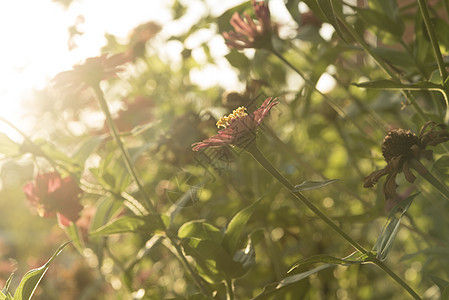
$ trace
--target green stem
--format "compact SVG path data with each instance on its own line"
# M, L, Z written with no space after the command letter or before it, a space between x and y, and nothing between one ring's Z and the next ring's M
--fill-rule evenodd
M128 153L123 144L118 133L118 131L113 120L107 103L104 97L103 92L99 86L99 85L93 87L99 101L112 135L121 152L123 158L128 171L136 184L144 199L151 213L155 215L160 218L152 202L148 197L140 180L134 168ZM186 258L180 247L177 243L174 237L171 236L168 231L166 233L169 241L174 248L176 255L181 262L183 266L192 277L199 288L203 294L208 296L211 294L208 290L202 283L201 279L197 273L193 270Z
M418 4L426 27L435 56L438 66L441 77L444 83L448 75L440 49L432 23L426 3L424 0L418 0Z
M193 280L198 287L202 293L204 295L211 299L212 299L210 295L212 294L208 287L203 284L203 280L202 279L193 269L190 264L187 260L181 248L176 241L174 237L171 236L169 232L167 232L166 236L170 242L170 243L165 245L178 257L178 258L181 263L191 276ZM174 249L176 251L173 251L173 247Z
M234 300L234 284L232 280L233 279L227 279L225 282L226 289L227 295L226 300Z
M410 295L419 300L422 299L411 287L374 255L365 249L345 232L341 229L328 217L306 197L300 191L294 191L294 187L271 163L257 147L255 142L245 149L255 158L255 160L271 174L295 196L295 198L305 205L323 221L333 229L350 244L361 253L368 255L368 260L376 265L384 271L395 281L405 289ZM300 203L295 202L295 206Z
M32 152L32 154L39 156L41 156L46 159L55 170L59 167L75 178L76 178L75 174L68 169L68 168L61 164L59 164L50 157L42 150L40 146L33 142L26 134L13 124L4 118L0 116L0 120L12 128L20 134L23 138L26 143L34 149L32 150L37 152Z
M431 184L448 200L449 200L449 190L447 186L430 173L420 161L416 159L411 159L410 162L411 166L426 180Z
M96 94L100 104L102 110L106 118L106 121L110 130L111 134L120 150L125 164L128 171L138 188L141 193L150 212L151 213L156 215L157 212L153 204L145 192L144 187L137 174L132 163L129 155L122 142L117 129L113 120L107 103L104 97L103 92L98 84L97 86L92 86Z
M362 37L360 37L353 27L348 24L345 19L341 14L337 12L337 18L347 31L356 41L364 50L366 52L372 57L382 70L387 74L393 79L400 82L400 78L391 70L390 66L379 57ZM425 114L416 101L416 100L410 92L402 90L402 92L404 95L410 102L413 107L420 117L424 120L428 119Z
M376 258L377 259L370 261L376 265L385 272L394 280L404 288L414 299L418 300L422 300L422 298L404 281L386 265L381 261Z
M316 86L304 73L289 62L284 56L273 49L271 52L273 54L277 57L294 71L304 80L305 84L311 88L323 97L328 104L343 118L350 119L356 127L362 134L367 135L364 131L357 123L356 121L346 114L346 113L334 99L325 94L318 90Z
M256 161L270 173L295 196L295 198L301 202L305 205L311 210L321 219L341 236L355 248L360 252L365 254L369 252L364 248L341 229L329 218L322 212L307 198L300 192L293 191L294 187L271 163L257 147L254 143L252 146L246 149L256 160Z

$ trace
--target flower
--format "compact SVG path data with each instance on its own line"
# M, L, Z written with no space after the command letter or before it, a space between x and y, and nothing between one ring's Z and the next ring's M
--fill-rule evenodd
M36 207L38 212L41 217L52 217L56 216L61 225L65 226L69 226L71 222L76 222L79 218L79 214L83 208L80 202L82 191L72 177L68 177L62 178L58 172L49 172L51 173L38 174L35 178L34 182L30 182L25 185L23 189L27 199L32 206Z
M132 60L135 61L136 58L145 56L145 47L148 41L158 34L162 28L160 25L152 21L145 23L140 25L135 28L130 35L129 40L130 40L128 46L131 49L128 51Z
M221 147L231 145L243 148L251 143L255 140L255 131L269 112L273 106L279 103L270 97L266 99L258 109L249 115L245 112L246 108L242 106L234 110L230 115L222 117L216 124L218 128L223 127L224 129L218 131L218 134L211 137L200 142L195 143L191 146L193 151L198 151L205 148L214 147Z
M243 19L236 11L232 16L230 22L235 31L225 32L222 34L226 40L226 44L230 47L239 50L246 48L264 48L271 49L272 45L271 41L272 27L270 17L270 12L265 2L253 0L252 3L255 15L257 18L258 23L256 24L247 13L244 13Z
M382 146L382 153L387 164L383 169L374 171L369 175L364 178L364 188L373 187L381 177L388 175L383 187L388 206L390 207L400 198L396 191L397 186L395 181L397 174L403 172L406 180L412 184L417 177L411 172L410 167L414 168L418 173L422 173L424 167L417 161L422 157L432 160L432 150L427 150L426 146L434 146L449 140L449 131L446 130L446 126L441 124L437 124L433 122L427 122L421 129L418 136L409 130L397 129L390 131L384 139Z
M89 87L94 87L98 85L100 81L116 77L117 73L124 69L117 67L129 61L129 57L122 53L109 56L106 54L96 57L88 58L83 64L75 65L72 70L59 73L54 77L53 81L55 88L65 89L70 92L77 93Z

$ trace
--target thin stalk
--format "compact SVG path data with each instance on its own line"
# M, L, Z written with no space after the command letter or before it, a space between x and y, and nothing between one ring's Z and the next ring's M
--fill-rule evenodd
M350 120L362 134L366 134L363 129L359 126L355 120L348 116L346 113L334 99L323 93L317 89L315 84L300 70L293 65L282 55L276 51L271 49L271 53L275 55L277 57L299 75L304 81L306 85L313 89L324 98L327 102L342 118L346 118Z
M427 30L434 53L442 80L445 82L448 75L441 52L432 23L426 3L424 0L418 0L418 4Z
M449 200L449 190L447 186L430 173L420 161L416 159L411 159L410 162L411 166L426 180L431 184L448 200Z
M271 174L295 196L295 198L305 205L323 221L328 225L350 244L361 253L367 255L369 261L376 265L384 271L395 281L400 285L415 299L422 299L411 287L396 274L391 269L378 259L370 252L363 248L359 243L354 240L345 232L340 228L305 196L300 191L294 191L294 187L271 163L257 147L255 142L246 149L254 158L263 167ZM295 202L296 205L300 203Z
M364 254L369 252L365 249L358 243L354 240L340 228L328 217L322 212L307 198L300 192L293 191L294 187L271 163L257 147L255 144L246 150L255 158L255 160L271 174L283 185L294 195L296 199L303 203L305 205L311 210L321 219L341 236L350 244L360 252Z
M193 269L190 264L187 260L183 253L181 248L176 241L174 237L172 237L168 231L166 236L170 242L170 243L165 245L175 254L175 255L180 261L183 266L188 272L191 276L193 280L198 287L202 293L204 295L211 299L211 291L203 284L203 280L202 279ZM176 251L173 251L173 247L174 249Z
M227 279L225 282L226 289L227 295L226 300L234 300L234 284L232 279Z
M382 70L387 74L393 79L400 82L400 79L391 69L389 65L385 62L377 55L363 38L359 36L359 35L352 26L348 25L346 21L342 15L338 13L337 17L340 22L340 24L344 26L347 31L356 41L364 50L366 52L372 57ZM413 107L420 117L424 120L428 119L423 111L419 106L412 94L408 91L401 90L404 95L410 102Z
M132 163L129 155L122 142L117 129L113 120L107 103L104 97L103 92L98 84L97 86L92 86L95 92L99 102L102 110L106 118L106 121L110 130L111 134L120 150L125 164L128 171L138 188L141 193L150 212L151 213L156 215L157 212L153 204L147 195L144 189L143 185L136 172Z
M12 128L20 134L23 138L26 143L34 148L37 153L37 155L41 156L46 159L55 170L57 169L56 166L58 166L69 174L76 178L75 174L68 169L68 168L63 165L57 163L50 157L44 152L42 150L39 146L35 143L21 130L13 124L4 118L0 116L0 120Z
M404 281L386 265L381 261L376 258L377 259L370 261L376 265L385 272L394 280L404 288L414 299L418 300L422 300L422 298Z
M153 204L147 195L139 178L134 168L128 153L121 140L114 122L113 121L109 108L104 96L103 92L99 86L99 85L93 87L98 99L113 137L120 150L128 171L136 184L144 199L150 212L151 213L160 218ZM171 236L167 230L166 235L172 247L175 249L175 253L183 266L192 277L194 281L203 294L209 297L210 291L203 285L201 277L193 270L186 258L180 247L177 243L174 237Z

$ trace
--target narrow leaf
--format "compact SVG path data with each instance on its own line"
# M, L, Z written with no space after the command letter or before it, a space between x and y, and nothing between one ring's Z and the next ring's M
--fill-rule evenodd
M391 80L383 79L379 80L376 80L359 83L354 83L353 85L364 88L374 88L392 90L430 90L441 91L444 89L441 85L430 82L420 82L407 84Z
M6 282L4 287L1 292L5 295L7 295L9 291L9 289L12 279L14 275L14 273L12 273L8 278Z
M318 189L322 187L332 183L339 180L340 179L330 179L332 180L316 181L307 181L307 180L300 184L295 186L293 190L294 191L305 191L309 190Z
M363 264L368 256L359 252L353 252L350 256L343 258L339 258L328 255L317 255L301 260L292 266L288 272L290 272L296 268L316 263L323 263L331 265L338 265L349 266L355 264Z
M432 275L428 275L428 276L439 288L442 291L447 287L449 286L449 282L436 276Z
M196 220L185 223L179 228L178 233L179 238L197 238L199 239L213 241L217 243L220 243L222 239L222 234L221 230L213 225L202 220Z
M5 134L0 132L0 154L3 154L7 156L13 156L18 154L19 152L20 146L13 141Z
M50 259L42 267L28 271L24 276L14 294L14 300L30 300L39 283L45 274L49 267L51 262L52 262L70 242L70 241L60 246Z
M377 240L372 250L377 253L377 258L382 261L384 261L388 255L397 234L401 220L404 215L410 206L413 200L418 194L414 194L403 201L395 207L392 210L383 229L381 234ZM402 211L398 219L394 214L399 211L402 210Z
M268 296L273 296L279 293L281 289L282 289L290 285L297 283L306 278L324 269L331 267L333 265L327 264L320 266L309 271L289 276L285 278L276 285L275 289L271 289L269 288L273 285L271 284L265 287L263 292L257 296L252 299L253 300L272 299L274 298L268 298Z
M152 234L159 230L163 230L164 226L156 216L147 215L149 216L128 216L122 217L111 222L105 225L90 233L91 236L105 235L125 233L132 232L143 232L147 234Z
M232 255L235 251L237 247L242 233L245 228L246 223L247 223L254 211L257 205L262 199L262 197L249 206L245 208L236 214L231 220L228 225L227 229L223 238L222 244L228 253Z

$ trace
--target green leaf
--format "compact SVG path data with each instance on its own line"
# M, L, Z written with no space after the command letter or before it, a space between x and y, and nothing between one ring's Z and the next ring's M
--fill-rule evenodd
M350 43L353 39L344 26L341 26L341 24L337 17L339 14L336 13L337 8L341 14L342 6L339 2L331 0L317 0L319 6L322 13L330 24L334 27L336 33L339 35L341 39L347 43ZM335 7L336 4L339 7Z
M359 83L353 84L358 87L367 88L372 88L392 90L419 90L423 91L427 90L442 91L443 87L441 85L430 82L420 82L416 83L406 84L391 80L381 79L382 80L377 80Z
M90 227L90 231L94 231L107 223L110 219L122 206L122 202L118 200L111 195L102 198L97 201L96 206L95 214L91 222Z
M135 232L141 232L150 235L160 230L164 230L165 226L160 220L157 216L148 215L146 216L128 216L122 217L111 222L105 225L90 233L91 236L107 235L124 233Z
M328 255L317 255L301 260L293 265L288 272L290 272L299 267L307 266L308 265L318 263L324 263L330 265L338 265L349 266L355 264L361 264L365 262L368 257L368 255L355 252L350 255L344 258L338 258Z
M410 206L413 200L418 194L415 194L403 200L403 201L393 208L388 217L386 224L385 224L381 234L377 240L373 248L373 252L377 252L377 258L382 261L384 261L388 255L397 234L401 220L404 215ZM396 217L395 214L400 211L401 211L399 218Z
M371 9L367 9L351 6L352 8L356 10L358 15L359 15L361 20L366 23L367 26L371 26L383 31L390 33L396 37L401 37L405 29L404 23L399 20L395 21L383 14L377 11Z
M255 249L254 247L251 239L248 239L248 241L247 245L244 249L240 249L235 252L233 256L233 260L241 264L243 268L241 274L237 273L234 274L234 278L240 277L244 275L255 263Z
M298 191L305 191L309 190L318 189L322 187L332 183L339 180L340 179L330 179L332 180L316 181L307 181L307 180L300 184L295 186L293 190L293 191L297 192Z
M428 276L439 288L442 291L448 287L449 286L449 282L436 276L432 275L428 275Z
M218 17L216 21L219 29L220 34L221 33L233 30L233 28L229 21L234 13L236 12L241 13L246 10L250 9L252 5L250 1L247 1L230 9L225 12L220 16Z
M222 244L228 253L232 255L235 251L238 245L242 233L245 228L246 224L250 218L259 202L263 199L260 198L249 206L245 208L239 212L233 217L229 223L223 238Z
M90 136L82 141L72 156L72 161L80 165L84 164L84 163L89 156L96 150L103 140L104 139L100 136Z
M12 273L8 278L6 282L4 287L1 292L5 295L7 295L9 293L9 289L14 273Z
M5 293L1 292L0 293L0 300L13 300L13 299L10 293L3 294Z
M181 238L197 238L202 240L206 240L213 241L219 244L221 242L223 235L220 229L211 224L206 222L203 220L195 220L183 224L178 231L178 236Z
M14 294L14 300L30 300L39 283L45 274L49 267L51 262L52 262L70 242L70 241L60 246L50 259L43 266L39 268L28 271L24 276Z
M398 8L397 1L383 0L372 0L370 1L369 2L369 6L370 8L383 13L384 14L390 19L393 20L397 20L398 18L398 14L399 10Z
M71 240L72 240L73 244L78 251L82 254L85 247L84 242L80 234L79 230L77 226L74 222L71 222L69 226L65 228L68 235Z
M235 50L231 50L228 54L225 55L225 57L232 66L240 70L247 70L250 66L250 61L246 55Z
M192 256L196 261L198 270L202 273L206 280L212 283L218 283L224 280L238 277L244 272L243 265L233 260L233 259L221 245L212 241L195 238L188 238L183 240L183 245L187 255Z
M441 298L439 299L444 300L449 300L449 286L447 287L446 287L443 291L441 295Z
M263 292L257 296L252 299L253 300L272 299L274 298L269 298L267 297L278 295L281 291L281 289L285 288L293 284L299 283L299 282L308 277L324 269L331 267L333 265L326 264L321 266L320 266L309 271L289 276L285 278L277 284L276 285L274 289L270 288L273 286L272 284L265 287Z
M5 134L0 132L0 154L3 154L7 156L12 156L17 155L20 151L20 145L17 144L13 141Z
M301 14L299 10L299 4L300 0L287 0L285 3L285 5L290 14L295 22L299 25L301 25Z

